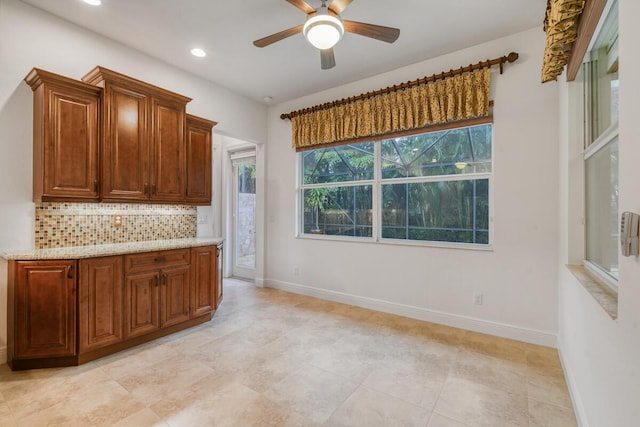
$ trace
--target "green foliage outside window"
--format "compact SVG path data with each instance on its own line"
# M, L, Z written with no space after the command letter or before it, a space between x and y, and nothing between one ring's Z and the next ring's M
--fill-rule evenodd
M374 216L379 215L379 236L383 239L392 239L489 244L489 181L491 170L491 124L472 127L307 151L302 153L302 232L355 237L373 237ZM378 206L373 206L373 191L379 191Z

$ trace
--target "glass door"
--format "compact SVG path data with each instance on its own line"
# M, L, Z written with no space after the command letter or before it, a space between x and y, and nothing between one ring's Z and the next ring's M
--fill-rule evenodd
M255 213L256 207L256 175L255 152L245 153L231 154L233 170L233 265L233 276L253 280L255 276L255 269L256 247L255 243L256 219Z

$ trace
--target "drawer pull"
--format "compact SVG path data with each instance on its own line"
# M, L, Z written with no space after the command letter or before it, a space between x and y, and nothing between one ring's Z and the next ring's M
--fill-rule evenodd
M154 257L154 262L166 262L166 256L160 256L155 258Z

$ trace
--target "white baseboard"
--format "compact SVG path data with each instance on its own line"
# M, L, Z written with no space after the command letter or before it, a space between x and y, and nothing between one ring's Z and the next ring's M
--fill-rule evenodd
M262 278L255 278L254 280L254 284L258 287L264 288L265 286L265 280Z
M4 347L0 347L0 364L4 364L7 363L7 359L8 355L7 352L7 348L6 346Z
M557 350L562 367L572 403L577 422L579 427L589 427L588 419L585 410L584 405L580 397L574 375L569 363L565 359L563 352L563 346L561 338L559 336Z
M550 347L557 347L557 334L526 328L460 315L454 314L402 304L312 287L294 283L268 279L264 282L264 286L304 295L310 296L374 310L463 329Z

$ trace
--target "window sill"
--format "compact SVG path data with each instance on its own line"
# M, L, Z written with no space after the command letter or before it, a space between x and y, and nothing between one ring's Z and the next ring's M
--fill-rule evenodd
M600 280L588 272L584 266L580 265L566 265L571 272L607 313L614 321L618 316L618 295L608 286Z
M295 235L296 239L320 240L341 242L362 243L401 246L438 248L445 249L456 249L491 252L494 250L492 244L481 244L461 243L434 241L405 240L395 239L376 239L368 237L349 237L309 233Z

